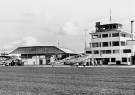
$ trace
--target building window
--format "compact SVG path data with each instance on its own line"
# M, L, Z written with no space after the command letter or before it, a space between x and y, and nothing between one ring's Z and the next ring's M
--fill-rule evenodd
M121 46L125 46L126 44L126 42L122 41L121 42Z
M116 25L113 25L113 29L116 29L117 28Z
M99 51L98 50L94 50L94 54L99 54Z
M111 54L111 50L106 50L106 54Z
M107 38L108 36L108 34L102 34L102 38Z
M112 44L112 46L119 46L119 41L113 41Z
M109 29L109 25L108 27L106 24L105 29Z
M99 34L95 35L92 35L93 40L94 39L99 38L101 38L101 35L97 35Z
M111 50L101 50L100 53L103 54L111 54Z
M114 55L115 53L119 53L120 52L117 48L117 50L113 50Z
M123 53L131 53L131 49L125 49L124 48Z
M102 46L104 47L108 47L108 42L102 42Z
M100 43L96 42L98 43L92 43L92 47L100 47Z
M104 50L102 50L102 53L105 54L107 52Z
M122 57L122 62L127 62L127 58L126 57Z
M92 54L92 51L86 51L87 54Z
M128 34L121 33L121 37L126 37L131 38L132 35Z
M126 34L122 33L121 32L121 37L126 37Z
M111 62L115 62L117 60L115 58L111 58Z
M112 37L119 37L119 33L112 33Z

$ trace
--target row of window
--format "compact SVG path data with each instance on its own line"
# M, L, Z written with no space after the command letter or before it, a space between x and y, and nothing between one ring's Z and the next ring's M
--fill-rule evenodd
M119 33L107 33L105 34L96 34L92 35L92 39L101 38L116 37L127 37L131 38L133 36L131 34Z
M122 62L130 62L131 61L130 58L124 57L122 57ZM116 58L110 58L110 62L116 62Z
M122 41L114 41L110 42L98 42L90 43L90 47L102 47L115 46L125 46L126 44L126 42Z
M114 53L112 54L119 53L120 53L120 50L118 49L114 50L94 50L93 52L91 51L86 51L86 53L91 54L110 54ZM123 53L131 53L131 49L123 49Z
M116 58L103 58L102 60L109 62L116 62L117 61ZM131 59L126 57L122 57L121 62L130 62L131 60ZM95 58L95 60L101 59L100 60L102 59L100 58Z

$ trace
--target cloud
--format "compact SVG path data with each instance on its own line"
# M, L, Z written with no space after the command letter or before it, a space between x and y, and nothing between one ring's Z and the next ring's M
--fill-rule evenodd
M67 22L66 22L61 29L60 33L62 34L69 35L76 35L80 34L80 29L79 22L75 20L71 20Z
M15 41L9 44L5 44L2 49L6 49L4 50L9 51L18 47L25 46L31 46L36 45L40 45L40 41L39 43L38 40L36 38L29 36L27 37L25 37L20 40Z
M36 38L32 37L25 37L25 39L24 37L22 41L24 46L28 46L35 45L39 44L39 43Z

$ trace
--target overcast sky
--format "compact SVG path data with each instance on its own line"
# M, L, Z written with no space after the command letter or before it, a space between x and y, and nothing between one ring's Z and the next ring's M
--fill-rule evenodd
M86 31L87 35L87 39L89 38L89 34L87 34L93 30L94 30L94 26L95 22L100 21L104 23L109 23L109 11L111 7L112 15L112 22L114 22L119 21L119 22L128 26L130 25L130 20L135 19L135 0L0 0L0 47L1 49L6 48L11 48L19 46L41 45L55 45L59 42L61 47L64 47L72 50L78 52L83 52L84 48L84 32Z

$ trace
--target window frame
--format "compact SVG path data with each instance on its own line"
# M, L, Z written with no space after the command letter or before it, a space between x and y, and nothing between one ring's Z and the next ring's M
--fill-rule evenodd
M112 33L112 37L119 37L121 35L118 33Z
M94 49L93 54L99 54L99 50L95 50Z
M112 41L112 46L120 46L120 42L118 41ZM116 43L117 43L117 44L116 45Z
M122 62L128 62L128 61L127 57L122 57Z
M126 42L124 41L120 41L120 45L122 46L126 46Z
M116 58L111 58L111 62L116 62Z
M131 49L123 49L123 53L131 53L132 52ZM129 51L128 52L128 50L129 50Z
M109 36L109 34L102 34L102 38L108 38ZM106 36L105 37L105 35L106 35Z
M87 54L92 54L92 51L86 51Z
M109 47L109 42L102 42L102 47ZM104 43L107 43L105 46Z
M118 49L114 49L113 51L113 55L114 54L120 53L120 50Z
M113 52L111 50L107 50L105 51L106 53L104 54L111 54Z

